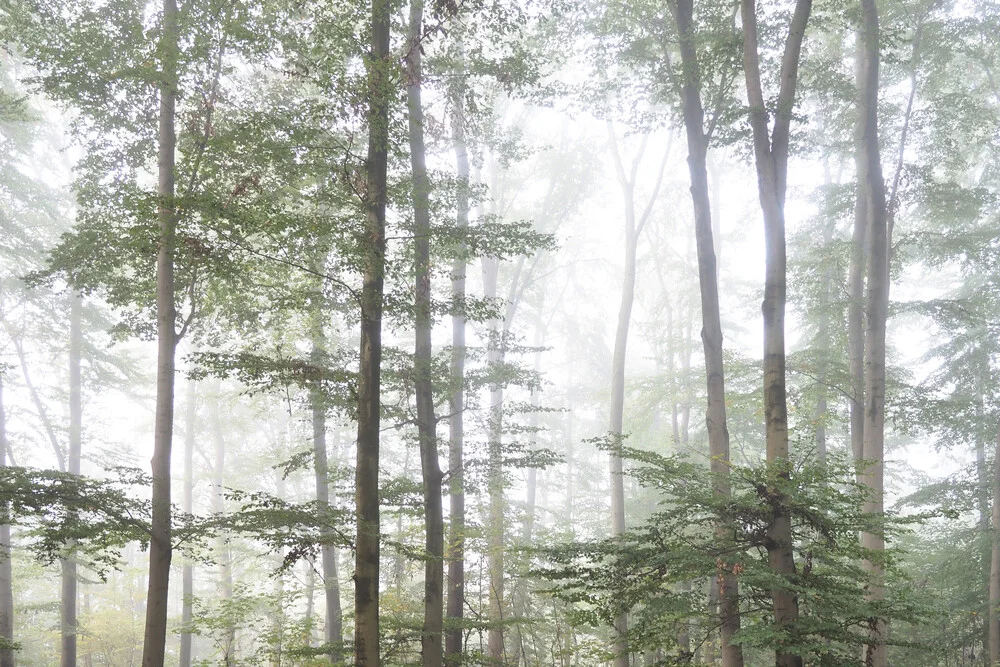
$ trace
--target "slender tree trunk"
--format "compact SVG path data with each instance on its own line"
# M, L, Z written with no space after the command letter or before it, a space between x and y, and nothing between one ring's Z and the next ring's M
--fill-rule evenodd
M170 463L173 426L174 369L176 340L173 262L173 248L175 241L174 181L175 145L174 115L177 90L177 64L179 48L178 12L176 0L163 0L162 30L160 50L161 57L158 152L158 207L159 233L156 266L157 279L156 300L158 349L154 435L154 450L151 463L152 477L152 509L149 554L149 572L142 663L142 667L163 667L167 628L169 575L172 552Z
M707 151L710 138L704 132L704 112L701 100L700 74L693 34L693 0L676 0L675 17L679 33L683 72L682 99L688 150L688 161L691 183L690 189L695 217L695 233L698 259L702 320L702 337L706 367L707 389L706 421L714 491L718 496L731 496L730 469L730 448L725 399L725 376L723 358L723 343L718 284L718 270L714 239L707 165ZM719 585L719 606L720 654L723 667L743 667L742 647L731 642L740 627L738 578L732 573L735 562L730 563L722 556L716 579ZM714 530L721 546L733 540L733 529L721 523Z
M429 204L430 183L427 175L424 136L424 117L421 99L422 73L421 63L423 0L411 0L409 22L408 78L407 95L409 116L408 123L413 188L415 289L415 348L414 361L417 422L422 471L425 518L424 618L421 637L422 667L442 667L443 655L444 529L443 524L442 479L438 451L432 380L432 336L430 242L431 227Z
M524 630L528 614L528 577L520 577L515 586L515 621L517 625L517 639L518 649L513 661L515 667L524 659L524 665L528 664L524 639ZM520 542L523 547L530 548L533 542L536 511L537 489L537 469L533 466L527 469L525 508L525 515ZM537 435L539 431L540 387L534 386L531 390L531 410L529 414L528 433L530 439L530 451L537 450ZM544 323L542 315L543 303L539 302L533 342L534 352L534 372L537 378L541 376L541 363Z
M14 612L13 585L11 561L11 536L9 524L1 524L0 529L0 640L14 642ZM0 372L0 468L7 466L7 454L9 446L6 428L6 416L3 398L3 374ZM14 649L0 647L0 667L14 667L15 663ZM3 511L7 512L7 507L3 507Z
M869 226L867 205L865 199L865 185L861 179L864 172L863 123L857 122L855 126L855 164L857 177L855 213L848 270L848 293L847 316L848 358L851 383L849 402L851 451L856 465L863 459L864 436L865 370L864 366L865 350L865 305L864 301L866 265L868 261L868 236ZM864 54L863 40L859 38L857 46L856 73L858 87L862 85Z
M194 465L194 454L197 420L197 386L195 380L187 380L184 452L183 511L188 514L193 514ZM190 559L185 559L182 570L182 624L180 636L179 667L192 667L192 632L194 592L194 573L193 564Z
M994 464L992 486L992 539L990 581L989 588L989 613L988 617L989 627L989 666L994 667L1000 666L1000 429L999 427L994 455Z
M273 586L274 604L271 611L271 631L274 643L269 662L270 667L282 667L286 640L285 587L285 578L283 574L278 574L274 579ZM278 499L285 500L287 496L287 484L283 472L279 469L275 474L276 494ZM286 553L286 549L280 549L275 554L274 568L282 566ZM285 450L281 449L276 452L276 458L282 456ZM283 433L287 440L287 421Z
M305 618L307 633L305 640L306 645L312 647L315 635L315 629L316 625L315 616L315 600L316 576L315 563L307 560L305 594L306 601Z
M212 428L214 443L214 460L212 484L212 513L219 518L225 514L224 478L225 462L225 441L219 417L221 410L219 391L220 387L216 384L212 417ZM233 584L230 549L227 536L220 534L215 539L214 550L218 559L219 585L219 598L224 610L227 603L231 602L233 595ZM236 645L236 629L233 619L229 617L223 630L223 660L226 667L233 667L236 663L235 649Z
M772 506L773 518L767 532L768 565L781 579L789 578L795 574L795 566L790 517L782 487L788 484L790 473L785 367L786 248L784 210L791 115L794 103L801 46L811 9L811 0L797 0L791 22L782 59L778 103L773 132L770 133L759 68L757 24L755 0L741 0L741 12L744 35L744 66L758 182L759 196L765 227L765 288L762 309L764 324L764 401L767 461L775 476L775 483L766 500ZM799 605L796 593L779 581L772 590L773 611L776 629L785 635L777 642L775 653L776 667L801 667L803 658L783 648L794 641L795 627L799 617Z
M462 662L462 621L464 613L465 557L464 432L464 371L466 352L466 320L461 310L465 300L466 263L460 251L453 263L451 273L452 299L457 308L452 318L452 353L450 367L450 375L453 388L449 401L449 482L450 518L448 542L448 590L447 615L449 627L446 631L445 659L448 667L458 667ZM457 214L456 223L460 232L467 228L469 216L469 183L470 169L465 137L464 98L464 58L459 65L460 82L453 99L454 114L452 127L459 184L456 196ZM462 54L461 42L458 48Z
M863 171L859 175L865 197L869 228L868 283L866 302L865 361L865 404L863 450L864 459L872 463L864 471L863 480L873 492L864 508L866 512L883 514L884 467L885 363L889 284L886 197L879 147L877 117L879 57L879 26L875 0L861 0L863 56L861 70L859 116ZM884 619L876 619L871 630L870 641L866 650L866 663L871 667L886 667L888 659L886 645L887 624ZM871 599L881 599L884 595L881 567L871 561L865 561L865 568L875 579L869 590ZM862 546L878 552L885 548L884 534L880 533L862 533Z
M623 429L626 351L636 283L636 256L638 239L649 217L659 191L666 162L665 156L648 204L643 212L637 216L635 205L635 187L638 168L645 150L648 135L643 138L642 146L632 162L630 173L626 173L618 147L613 126L609 120L608 129L618 181L623 193L625 214L625 252L624 273L612 360L611 399L609 422L609 431L617 446L621 444ZM612 451L609 462L611 494L611 535L617 537L625 532L625 504L623 462L619 453ZM628 611L623 611L615 620L614 667L629 667L628 626Z
M330 647L329 658L336 665L340 659L340 646L343 641L343 625L336 549L332 543L335 533L325 522L319 534L323 543L320 554L324 589L325 615L325 643ZM326 398L318 381L310 391L315 492L320 511L326 512L330 509L329 470L327 443ZM324 351L325 339L321 320L323 308L317 308L312 315L311 332L312 343L311 362L317 374L321 374L324 363Z
M612 436L620 441L623 435L623 426L625 362L631 312L634 298L637 236L634 225L630 223L626 238L625 278L622 288L620 307L616 332L612 364L610 430ZM624 484L623 463L620 454L612 453L610 460L611 486L612 536L619 536L625 532ZM628 624L627 612L622 612L615 620L615 656L614 667L629 667L629 649L627 640Z
M81 367L82 345L82 296L74 291L70 298L70 335L69 368L70 413L69 444L67 455L67 472L74 475L80 475L82 440L82 396ZM61 667L75 667L77 660L77 563L72 555L60 561L61 571L60 623L61 627Z
M488 664L494 667L506 664L504 616L504 549L505 529L504 524L505 510L502 439L503 425L503 387L497 382L491 386L488 434L488 477L487 482L489 499L488 552L487 558L489 595L487 650ZM498 317L489 321L489 342L487 356L488 366L495 371L498 364L503 361L503 334ZM496 300L499 262L496 258L483 259L483 274L484 296L490 300Z
M391 4L387 2L373 2L371 15L370 56L366 61L369 85L367 180L365 194L366 224L361 243L364 260L363 282L361 298L361 329L357 419L356 510L357 525L355 583L355 667L380 667L379 632L379 593L380 539L379 497L381 340L386 239L385 234L387 191L388 112L392 93L390 34Z

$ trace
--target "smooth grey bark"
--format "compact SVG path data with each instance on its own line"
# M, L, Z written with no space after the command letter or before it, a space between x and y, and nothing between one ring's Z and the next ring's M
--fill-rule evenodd
M781 487L790 477L785 361L786 250L784 213L791 115L794 104L801 48L811 9L811 0L796 0L781 61L780 86L773 131L769 130L768 114L761 83L755 0L741 0L741 14L743 29L743 58L758 183L759 199L765 226L765 288L762 309L764 324L764 400L767 462L776 477L775 494L769 500L773 508L773 519L767 531L768 566L781 578L793 577L796 569L792 541L791 520ZM771 591L775 624L779 631L792 631L799 617L798 596L788 586L778 583ZM778 648L775 652L775 667L802 667L802 656Z
M870 464L864 468L862 480L873 492L863 506L866 512L880 514L884 513L884 444L886 325L888 310L889 278L889 257L885 183L883 178L878 135L879 49L879 24L875 0L861 0L863 57L859 72L859 112L858 116L862 171L858 174L865 200L869 246L868 250L864 370L865 382L863 457ZM889 658L885 642L888 628L884 619L876 619L872 625L865 658L869 667L886 667ZM864 566L874 579L868 590L870 598L878 600L884 596L881 567L875 562L866 560ZM863 547L875 551L885 550L884 534L864 532L861 538Z
M221 409L218 384L216 384L211 421L214 444L214 459L212 483L212 511L215 516L222 517L225 513L224 476L226 453L225 439L219 417ZM218 600L224 605L233 599L233 582L230 550L227 536L220 533L215 540L214 548L218 562ZM227 667L233 667L236 663L236 627L232 618L228 618L223 629L222 647L223 655L223 664Z
M856 465L863 460L865 371L864 366L865 344L864 298L866 265L868 261L868 212L860 175L864 170L862 123L858 122L855 126L855 150L854 155L856 172L859 176L856 187L856 200L848 272L847 334L850 383L849 411L851 452ZM859 39L857 45L856 76L860 87L863 74L863 40Z
M183 492L182 509L187 514L193 514L194 468L194 454L197 423L197 382L189 379L186 384L184 447ZM190 559L185 559L182 569L182 622L180 636L179 659L179 667L192 667L192 632L194 592L194 566Z
M173 202L175 190L175 105L177 93L177 64L179 56L179 16L176 0L163 0L162 25L160 40L161 69L159 86L158 155L158 249L156 263L157 366L153 456L151 461L152 481L151 525L149 551L149 570L142 661L142 667L163 667L167 630L169 577L172 552L170 463L173 428L175 353L176 345L173 256L175 240L176 215Z
M487 443L488 455L487 470L487 482L489 501L488 550L487 561L489 596L488 612L489 626L487 637L487 665L498 666L506 663L506 653L504 639L504 541L505 537L504 518L505 511L502 440L503 418L503 390L500 382L491 385ZM494 368L503 360L502 341L503 332L498 318L492 318L488 324L490 338L487 353L488 366ZM496 300L498 295L497 285L499 262L496 258L484 258L482 264L484 295L489 300Z
M683 117L687 142L690 189L694 213L701 304L702 326L701 334L705 360L707 388L706 423L714 493L723 497L731 497L730 466L730 447L725 398L725 377L718 279L719 274L708 177L707 154L711 137L704 127L704 110L701 98L701 75L694 41L693 0L676 0L673 6L679 36L683 76L681 90ZM719 627L721 663L723 667L740 667L744 664L742 647L732 641L740 627L739 584L733 570L736 563L727 563L725 557L720 557L716 580L719 584L717 622ZM721 523L715 526L715 534L721 548L733 541L733 528Z
M518 649L512 662L515 667L523 660L525 665L529 664L524 639L524 629L528 614L528 577L521 577L515 585L515 615ZM530 548L533 543L538 484L536 467L528 467L525 494L525 515L520 542L523 547ZM534 349L533 358L534 374L541 378L541 360L545 323L542 316L545 297L537 306L533 345ZM529 449L533 451L537 449L537 435L539 431L540 390L538 386L533 386L531 390L531 408L528 424Z
M625 227L624 278L621 289L620 304L614 344L611 377L611 400L609 420L609 431L617 447L623 436L623 425L626 354L636 282L636 258L638 239L649 219L661 185L666 163L666 156L661 164L655 185L644 210L637 215L635 203L635 187L638 172L648 139L648 135L643 137L642 144L627 173L618 147L613 125L608 121L608 131L617 178L624 199ZM625 504L623 462L620 455L613 451L609 460L611 492L611 536L619 536L625 532ZM615 651L614 667L629 667L629 652L627 639L628 625L627 612L623 612L615 620Z
M381 342L386 240L387 171L389 107L394 85L391 62L394 57L390 48L391 3L374 1L371 8L370 27L370 53L365 62L369 81L367 124L368 128L367 171L363 205L366 213L365 233L360 236L360 249L363 255L363 281L361 297L361 327L357 399L357 455L355 488L357 531L355 555L355 625L354 642L356 667L380 667L379 626L380 515L379 500Z
M994 457L994 463L992 479L992 524L989 593L988 638L989 665L994 666L1000 664L1000 427L998 427Z
M332 528L324 524L320 530L320 537L323 543L320 554L324 591L325 614L324 639L330 649L328 656L335 665L339 662L341 654L340 647L343 642L343 617L340 593L337 553L333 543L335 534ZM315 492L320 511L327 511L331 508L327 438L326 399L318 382L310 389L310 402ZM322 309L318 309L312 313L311 331L312 345L310 362L317 376L321 375L324 361L325 338L322 323Z
M413 190L414 228L415 322L414 382L425 516L424 618L421 636L422 667L441 667L443 660L444 535L442 489L443 478L439 461L432 379L432 338L430 234L430 182L427 174L424 135L424 116L421 98L422 74L421 51L423 8L423 0L410 0L407 92L409 141Z
M10 642L14 642L14 610L13 587L11 560L11 536L9 524L2 524L0 528L0 638ZM0 373L0 467L7 467L7 454L9 447L6 426L6 415L3 397L4 383L3 373ZM0 667L15 667L15 656L13 648L0 648Z
M449 372L453 388L449 400L449 505L447 626L445 630L445 662L448 667L459 667L463 648L461 623L464 615L465 567L464 431L466 335L466 320L459 306L452 317L452 349ZM464 99L464 61L460 42L459 82L452 102L454 106L452 125L457 175L459 182L456 198L456 225L461 233L468 227L470 170L465 134ZM460 251L451 267L451 292L453 302L458 306L465 303L467 263Z
M70 296L69 394L69 413L70 419L67 458L67 472L79 476L81 467L82 433L82 392L81 369L82 347L82 297L79 292L73 291ZM77 593L78 586L77 563L71 556L60 560L61 576L60 616L61 652L60 661L62 667L75 667L77 660Z

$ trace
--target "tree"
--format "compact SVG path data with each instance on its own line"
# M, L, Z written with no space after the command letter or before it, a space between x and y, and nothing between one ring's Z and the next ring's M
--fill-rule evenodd
M432 378L432 358L431 263L430 253L431 225L429 199L431 186L427 173L424 139L424 116L421 98L422 80L423 0L411 0L409 17L408 72L407 96L413 204L415 324L414 383L423 488L425 525L424 619L421 635L422 667L441 667L443 660L444 527L442 497L442 476L439 460Z
M379 512L379 460L381 395L380 390L382 345L381 338L385 260L385 216L387 197L387 164L389 133L389 110L392 94L390 35L391 2L373 1L369 25L370 51L365 61L368 77L368 146L363 204L366 216L365 232L358 243L365 262L361 297L361 321L360 360L357 391L357 418L356 511L357 527L355 581L355 667L377 667L381 664L379 644L379 565L380 543Z
M712 212L708 181L707 154L712 132L704 129L704 110L701 97L701 73L693 23L693 0L676 0L672 5L679 38L682 71L681 86L682 113L687 142L691 197L694 211L702 319L702 337L706 368L707 396L706 426L708 432L710 467L716 481L715 492L724 497L731 496L729 436L726 411L725 376L723 357L723 336L720 313L717 260L713 235ZM738 579L732 573L732 565L722 562L719 569L719 617L721 664L725 667L743 667L742 647L732 641L740 628ZM729 541L733 529L723 524L716 526L716 534L721 546Z
M885 183L882 174L878 128L879 54L879 33L878 12L874 0L861 0L862 16L861 38L863 53L859 70L860 102L859 106L860 168L858 177L867 223L868 250L865 347L865 394L863 459L868 463L862 478L873 493L865 505L865 510L874 514L884 514L884 455L886 322L888 314L889 262ZM888 660L885 619L876 619L873 624L871 640L866 650L865 663L876 667L884 667ZM882 567L871 558L865 561L866 569L872 572L876 583L870 593L877 600L884 595L884 585L880 580ZM862 533L862 545L875 553L885 549L885 536L876 531Z
M175 0L163 0L159 113L158 156L158 197L157 212L159 229L156 268L157 364L156 395L156 422L154 428L152 515L149 554L149 571L142 667L162 667L164 663L168 609L168 594L172 548L171 525L171 476L170 467L173 424L174 361L177 336L175 320L173 248L175 244L176 218L174 207L175 152L176 142L174 119L177 90L177 63L179 55L179 13Z
M770 566L779 577L772 592L774 619L779 633L791 633L799 617L798 599L789 581L796 569L793 550L791 522L781 489L788 485L790 470L786 393L785 355L786 256L784 211L789 151L789 133L795 96L800 53L811 8L811 0L797 0L781 59L780 88L774 115L773 134L769 129L768 113L761 82L756 6L755 0L741 0L741 9L744 37L744 65L760 203L765 226L765 290L762 308L764 320L764 401L767 463L773 472L777 493L772 503L773 521L768 530L768 553ZM776 651L776 667L799 667L802 663L802 657L779 647Z
M637 215L635 197L636 176L649 138L648 134L644 135L641 146L632 161L630 171L626 173L612 123L608 120L608 131L618 182L624 196L625 222L625 272L622 288L614 345L612 367L609 430L613 437L622 439L625 389L625 365L628 336L635 293L637 244L642 231L649 219L658 196L669 153L669 145L659 168L657 177L647 203L642 212ZM612 452L610 456L612 535L621 535L625 530L625 499L622 461L620 456ZM629 655L627 640L627 615L623 614L614 624L617 635L615 667L628 667Z
M15 667L14 653L16 646L14 642L14 608L11 554L11 528L9 523L3 523L0 527L0 667ZM7 467L7 455L9 448L7 437L6 414L3 401L4 376L0 372L0 469ZM5 514L10 510L5 505Z
M452 316L452 350L449 373L453 389L449 399L449 505L447 621L449 625L445 630L445 660L448 667L456 667L461 664L463 646L461 621L464 615L465 593L465 480L464 433L466 339L466 317L460 308ZM459 54L455 89L452 94L452 112L451 125L458 181L456 196L456 227L459 233L466 231L469 223L469 202L470 168L465 133L465 77L464 44L460 38L457 47ZM467 264L464 245L455 256L451 269L451 298L457 304L465 302Z

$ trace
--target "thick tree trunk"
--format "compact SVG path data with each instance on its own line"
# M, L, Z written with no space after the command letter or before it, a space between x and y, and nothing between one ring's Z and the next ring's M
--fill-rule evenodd
M197 386L195 381L187 380L184 451L183 491L182 510L188 514L193 514L194 462L194 454L197 419ZM179 667L192 667L192 632L194 592L194 577L193 564L190 559L185 559L182 569L182 624L180 636Z
M2 524L0 528L0 639L9 642L14 642L14 612L13 585L11 561L11 537L9 524ZM0 372L0 467L7 467L7 454L9 445L7 437L5 408L3 398L3 376ZM15 663L14 649L0 647L0 667L14 667Z
M989 595L988 635L989 665L993 667L1000 665L1000 429L999 427L994 455L994 464L992 484L992 538Z
M343 627L337 554L333 545L334 531L324 524L320 531L320 537L323 542L320 552L324 589L325 615L325 643L330 647L329 658L336 665L340 659L340 646L343 641ZM330 508L329 467L327 445L326 399L318 382L310 391L310 396L315 492L320 511L326 511ZM324 363L323 352L325 341L321 320L323 309L317 309L313 314L311 337L312 341L311 362L318 375Z
M422 73L421 63L423 0L411 0L409 21L408 78L407 92L409 141L413 184L415 291L415 329L414 378L419 446L421 455L425 520L424 617L421 639L422 667L441 667L443 659L444 528L443 521L442 480L438 451L432 380L432 336L430 242L431 228L429 202L430 183L427 175L424 136L424 117L421 99Z
M450 373L453 390L449 400L449 486L448 587L447 617L449 626L445 638L445 659L448 667L457 667L461 664L463 647L461 622L464 614L465 554L464 435L464 371L466 352L466 319L457 306L452 319L452 350ZM464 61L460 61L460 82L454 98L453 134L459 186L456 195L457 216L456 223L461 233L467 228L469 216L469 182L470 170L465 136L464 101ZM466 262L460 253L453 263L451 271L452 300L458 306L465 301Z
M214 461L212 483L212 513L219 518L225 514L224 478L225 462L225 441L221 423L219 418L221 411L219 392L220 388L217 382L215 392L211 423L214 442ZM232 600L233 594L233 582L230 551L228 540L223 533L216 536L214 548L218 563L219 585L219 601L224 604ZM227 667L233 667L236 663L236 628L233 621L230 617L223 628L222 648L223 654L223 664Z
M794 576L795 566L790 517L781 487L787 484L790 472L785 367L786 248L784 210L791 115L794 102L801 46L811 9L811 0L797 0L791 22L782 59L779 96L773 134L770 133L759 68L758 41L755 0L741 0L741 13L744 35L744 62L760 202L765 226L765 288L762 309L764 324L764 401L767 461L776 478L771 497L767 499L773 509L773 519L767 531L768 566L781 578ZM795 625L800 615L797 595L788 587L778 582L772 590L773 613L777 630L786 634L775 648L776 667L801 667L803 658L782 648L794 640Z
M860 141L863 156L859 178L865 197L869 229L868 284L866 303L865 362L865 398L863 452L864 459L871 462L861 479L873 492L864 508L866 512L883 514L884 468L885 364L889 284L887 226L885 185L882 173L878 136L878 118L879 26L875 0L861 0L863 56L859 79L860 97L859 109ZM887 628L884 619L876 619L871 630L871 640L866 649L866 663L871 667L886 667L888 658L885 643ZM869 590L872 599L881 599L884 595L881 568L873 562L865 561L865 567L875 579ZM880 533L862 533L862 546L879 552L885 548L884 534Z
M695 233L698 259L702 320L702 338L706 365L707 393L706 421L715 494L726 497L731 495L730 472L730 448L725 399L725 378L717 267L707 166L707 154L709 139L704 130L704 112L701 99L699 67L693 32L693 0L677 0L675 17L678 29L683 70L682 99L688 150L688 161L691 183L690 189L695 217ZM720 654L723 667L743 667L742 647L731 642L740 627L738 579L732 572L734 563L722 562L716 578L719 584L719 604ZM732 541L733 529L721 523L715 530L720 546Z
M81 383L82 331L82 296L74 291L70 297L69 401L70 407L69 445L67 455L67 472L74 475L80 475L82 440L82 390ZM77 660L77 592L78 581L76 561L72 557L60 560L61 572L60 619L61 641L61 667L75 667Z
M175 241L174 181L175 145L174 113L177 90L177 65L179 46L178 12L176 0L163 0L162 32L160 49L161 59L158 152L158 234L156 306L158 347L153 457L151 462L152 478L152 509L149 554L149 571L142 662L142 667L163 667L167 628L169 575L172 553L170 460L173 429L173 416L175 344L176 339L173 264L173 248Z
M380 511L379 500L381 336L384 290L385 246L385 220L387 197L388 110L392 94L390 35L391 4L387 2L376 2L372 4L370 41L371 55L366 61L369 85L367 179L364 204L366 211L365 233L361 237L364 264L361 300L361 332L358 383L356 491L356 513L357 525L355 582L355 667L380 667L379 628Z

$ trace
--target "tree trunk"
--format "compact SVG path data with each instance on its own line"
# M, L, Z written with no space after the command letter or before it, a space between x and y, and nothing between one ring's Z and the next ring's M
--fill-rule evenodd
M873 492L864 508L866 512L883 514L884 467L885 363L889 284L886 197L879 150L877 117L879 56L879 26L875 0L861 0L863 56L859 80L860 98L858 122L862 157L859 178L864 194L869 229L868 284L866 301L865 362L865 396L863 458L872 463L864 470L863 481ZM876 619L871 630L871 638L866 650L866 663L871 667L886 667L888 658L885 643L887 628L885 619ZM870 598L878 600L884 596L881 567L867 560L864 567L875 579L869 590ZM885 550L884 534L879 533L862 533L862 547L876 551Z
M857 177L855 214L848 271L848 295L847 314L848 358L851 383L849 402L851 452L856 464L863 460L864 434L865 371L864 367L865 349L865 328L864 311L865 271L868 258L868 235L869 227L867 206L864 195L865 187L860 176L864 173L862 122L857 122L855 126L855 164ZM860 88L863 75L864 49L863 40L859 38L857 46L856 67L857 82Z
M625 264L625 278L622 288L620 306L613 353L611 387L610 433L620 443L623 436L623 425L625 362L631 312L634 298L637 236L633 224L629 224L626 239ZM613 452L610 458L612 531L613 536L623 535L625 528L624 487L623 462L621 456ZM629 667L629 650L627 638L628 626L627 612L623 612L616 618L614 626L616 631L614 667Z
M184 452L183 511L187 514L193 514L193 500L194 474L193 465L197 420L197 385L195 380L187 380ZM192 667L192 632L194 592L193 587L194 580L193 564L190 559L185 559L182 570L182 624L180 638L179 667Z
M379 667L379 594L380 520L379 500L381 332L384 294L385 240L385 220L387 197L387 164L389 108L394 82L391 72L390 28L391 6L389 2L374 2L371 11L370 58L366 59L369 85L367 180L363 205L366 210L365 233L360 237L364 263L361 303L361 328L357 418L358 422L356 480L356 516L357 522L355 586L355 667Z
M233 667L236 663L235 651L236 645L236 629L234 622L226 605L231 602L233 595L233 583L230 553L228 539L221 533L216 537L214 546L219 568L219 601L222 605L223 614L227 616L225 625L222 629L224 634L222 642L223 654L223 664L227 667ZM214 443L214 460L212 484L212 512L217 517L222 517L225 513L224 480L225 458L225 441L219 417L221 410L219 392L220 387L217 382L215 390L214 403L212 414L212 428Z
M424 139L424 118L421 97L422 76L421 51L423 0L411 0L409 21L408 78L407 88L409 141L413 184L415 291L415 325L414 384L416 399L417 423L422 472L425 521L424 618L421 639L422 667L442 667L443 655L444 529L443 525L442 480L438 451L432 380L432 335L430 244L431 229L429 203L430 184L427 173Z
M327 527L325 521L320 531L320 537L323 543L320 554L324 588L325 614L325 643L330 647L329 658L336 665L340 659L340 646L343 641L342 613L336 550L332 543L335 534L332 528ZM310 390L310 404L312 424L312 434L315 492L320 511L325 513L330 509L329 468L326 435L326 400L318 379L316 385ZM323 348L325 341L321 319L323 310L318 308L312 313L311 334L312 341L311 362L315 373L320 374L324 363Z
M721 497L731 496L730 469L730 448L725 399L725 376L723 358L723 334L721 324L718 277L707 166L707 151L710 138L704 132L704 112L701 99L700 73L693 33L693 0L676 0L675 17L678 29L683 71L682 100L688 150L688 163L691 182L690 189L695 217L695 231L698 261L702 319L702 337L706 367L707 389L706 421L714 492ZM721 558L716 579L719 585L719 606L720 654L723 667L743 667L742 647L731 642L740 627L738 579L732 572L735 563L727 563ZM734 537L732 528L720 523L714 530L720 545L730 543Z
M512 662L515 667L520 664L522 657L525 665L529 664L523 635L528 613L528 577L520 577L515 586L515 621L517 625L517 651ZM533 543L537 493L537 468L530 466L527 471L525 506L525 515L520 542L525 549L530 549ZM531 411L529 415L528 431L527 435L530 439L529 451L537 450L537 435L539 431L540 388L534 385L531 390ZM544 336L543 301L538 304L533 343L534 351L534 372L537 378L541 378L541 368L542 346Z
M741 0L741 13L744 36L744 66L757 173L759 196L765 227L765 288L762 309L764 325L764 400L767 463L776 477L768 500L773 512L773 519L767 531L768 566L782 579L794 576L795 566L790 517L782 488L788 484L790 472L786 391L784 326L786 298L786 257L784 207L785 200L790 122L794 102L801 45L811 9L811 0L797 0L783 54L780 77L781 82L773 133L770 133L759 68L758 41L755 0ZM776 667L801 667L803 658L783 648L795 642L794 631L800 613L796 593L779 582L772 590L773 611L776 629L785 635L776 642L775 661Z
M464 381L466 321L461 311L465 300L466 263L461 252L452 264L451 279L452 299L456 307L452 320L452 350L450 373L453 390L449 400L449 498L450 502L448 548L448 589L447 616L449 625L445 637L445 659L448 667L457 667L461 664L463 648L461 623L464 615L465 553L464 438ZM461 42L459 46L459 85L453 100L454 114L452 127L459 184L456 196L457 215L456 223L461 233L468 227L469 209L469 183L470 169L465 137L464 98L464 62Z
M991 667L1000 666L1000 428L998 428L996 444L992 485L992 539L989 593L989 614L988 618L989 626L989 663Z
M151 463L152 477L152 508L149 553L149 571L142 659L142 667L163 667L167 628L169 575L172 552L170 463L173 425L173 409L175 342L176 338L173 263L173 248L175 241L174 181L175 143L174 116L177 91L177 66L179 47L178 13L176 0L163 0L162 30L160 47L162 78L159 85L158 188L158 237L156 300L158 346L154 435L154 450Z
M505 531L504 522L505 510L502 439L503 419L503 387L496 381L490 388L490 406L488 430L488 475L487 482L489 499L488 542L488 555L487 560L489 595L488 617L489 625L487 644L487 664L495 667L507 663L504 639L504 545ZM503 361L503 332L498 318L492 318L489 323L488 365L495 373L497 365ZM484 295L488 300L495 301L497 297L497 285L499 262L496 258L487 258L482 261Z
M67 472L74 475L80 475L82 432L81 361L82 351L82 296L74 291L70 297L69 400L70 410L69 445L67 455ZM72 557L60 560L61 573L60 620L61 640L61 667L75 667L77 660L77 561Z
M11 547L10 524L2 524L0 528L0 641L14 642L14 609L11 558ZM3 399L3 374L0 372L0 467L7 467L7 453L9 445L7 438L5 409ZM15 658L13 648L0 647L0 667L15 667ZM4 507L2 511L6 512L8 508Z
M616 447L620 445L623 437L623 424L626 354L631 315L634 299L636 275L636 256L638 239L648 219L658 194L666 161L665 157L647 206L640 215L636 214L634 193L638 168L644 153L648 136L644 136L642 146L632 161L630 173L626 174L612 125L608 120L608 129L618 181L624 198L625 220L625 252L624 273L612 360L611 399L609 422L609 431ZM611 494L611 531L613 538L625 533L625 504L623 462L619 453L612 451L609 462ZM628 611L623 611L615 620L614 667L629 667L628 628Z

